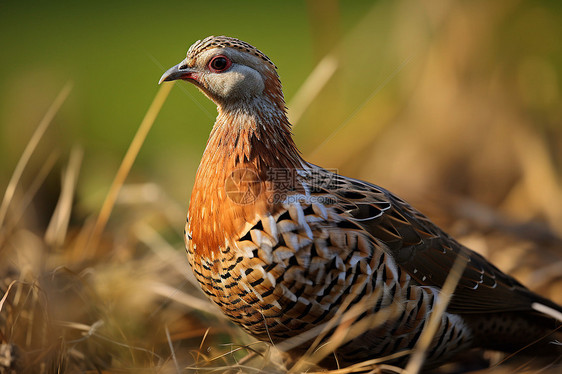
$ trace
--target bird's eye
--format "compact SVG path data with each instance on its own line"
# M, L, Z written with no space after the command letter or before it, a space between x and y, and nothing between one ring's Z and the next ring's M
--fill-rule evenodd
M216 73L224 71L230 67L231 63L230 59L224 56L220 55L213 57L209 63L209 67L211 71Z

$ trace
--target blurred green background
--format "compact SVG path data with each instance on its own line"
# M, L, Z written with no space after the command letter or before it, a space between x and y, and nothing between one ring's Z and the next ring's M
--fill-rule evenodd
M9 1L0 5L0 46L3 57L0 61L0 153L1 181L3 186L32 132L56 95L67 81L74 82L74 88L70 98L61 110L47 136L48 146L40 152L50 152L56 149L65 153L72 144L80 144L86 150L80 185L82 197L99 203L135 131L158 88L157 81L165 70L181 60L192 42L209 35L223 35L235 36L259 46L280 65L288 97L292 94L313 67L309 16L305 2L211 2L175 1L156 4L152 1L118 2L37 2L33 3ZM170 187L169 192L180 198L187 199L189 187L184 183L192 178L216 113L215 106L194 89L185 85L175 88L142 150L133 174L147 174L138 178L157 181ZM357 2L341 14L350 25L372 5L368 2Z
M0 168L0 184L4 186L30 136L57 93L70 80L75 88L53 123L27 171L27 182L50 152L59 152L60 165L65 165L70 147L77 144L86 150L78 186L78 207L97 211L121 159L158 88L156 83L164 70L180 61L191 43L208 35L225 34L250 42L269 56L278 65L289 107L306 108L294 131L298 145L310 160L349 175L374 181L407 196L439 191L472 196L490 205L501 205L524 172L512 161L524 144L513 145L509 134L515 127L522 142L531 131L555 172L554 189L558 188L561 162L562 4L558 1L388 1L182 2L26 2L5 1L0 7ZM191 86L182 82L175 86L139 155L128 182L155 182L176 201L187 202L195 172L216 112L213 104ZM291 102L301 86L324 56L331 55L337 66L335 73L315 80L328 82L310 102ZM56 172L51 184L58 184ZM498 182L490 189L491 178Z

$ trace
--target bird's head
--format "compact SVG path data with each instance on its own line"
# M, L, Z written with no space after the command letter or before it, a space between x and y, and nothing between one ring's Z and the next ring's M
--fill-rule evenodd
M259 97L268 98L272 101L284 106L283 96L280 83L275 66L267 56L249 44L234 38L222 36L210 36L193 44L189 49L185 59L165 72L159 82L176 80L180 79L193 83L221 108L230 104L236 105L243 101L247 102Z

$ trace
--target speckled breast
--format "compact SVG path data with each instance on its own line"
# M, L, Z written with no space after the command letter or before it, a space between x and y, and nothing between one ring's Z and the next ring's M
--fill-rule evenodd
M220 251L218 258L211 259L200 257L193 251L187 237L189 261L203 290L223 311L228 317L258 339L278 343L321 325L355 308L352 323L363 323L364 329L338 350L351 361L387 354L413 346L422 330L425 318L433 306L435 295L430 288L411 287L410 277L400 269L376 242L332 211L316 204L299 202L285 205L281 212L273 216L266 216L247 229L239 239ZM449 340L459 339L462 335L459 328ZM449 321L444 321L443 329L454 325Z

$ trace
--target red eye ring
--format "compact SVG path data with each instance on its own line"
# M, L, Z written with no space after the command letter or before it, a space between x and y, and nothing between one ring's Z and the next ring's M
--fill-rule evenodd
M218 73L222 72L226 70L230 67L232 63L230 59L223 55L217 55L210 60L208 64L209 69L211 72Z

